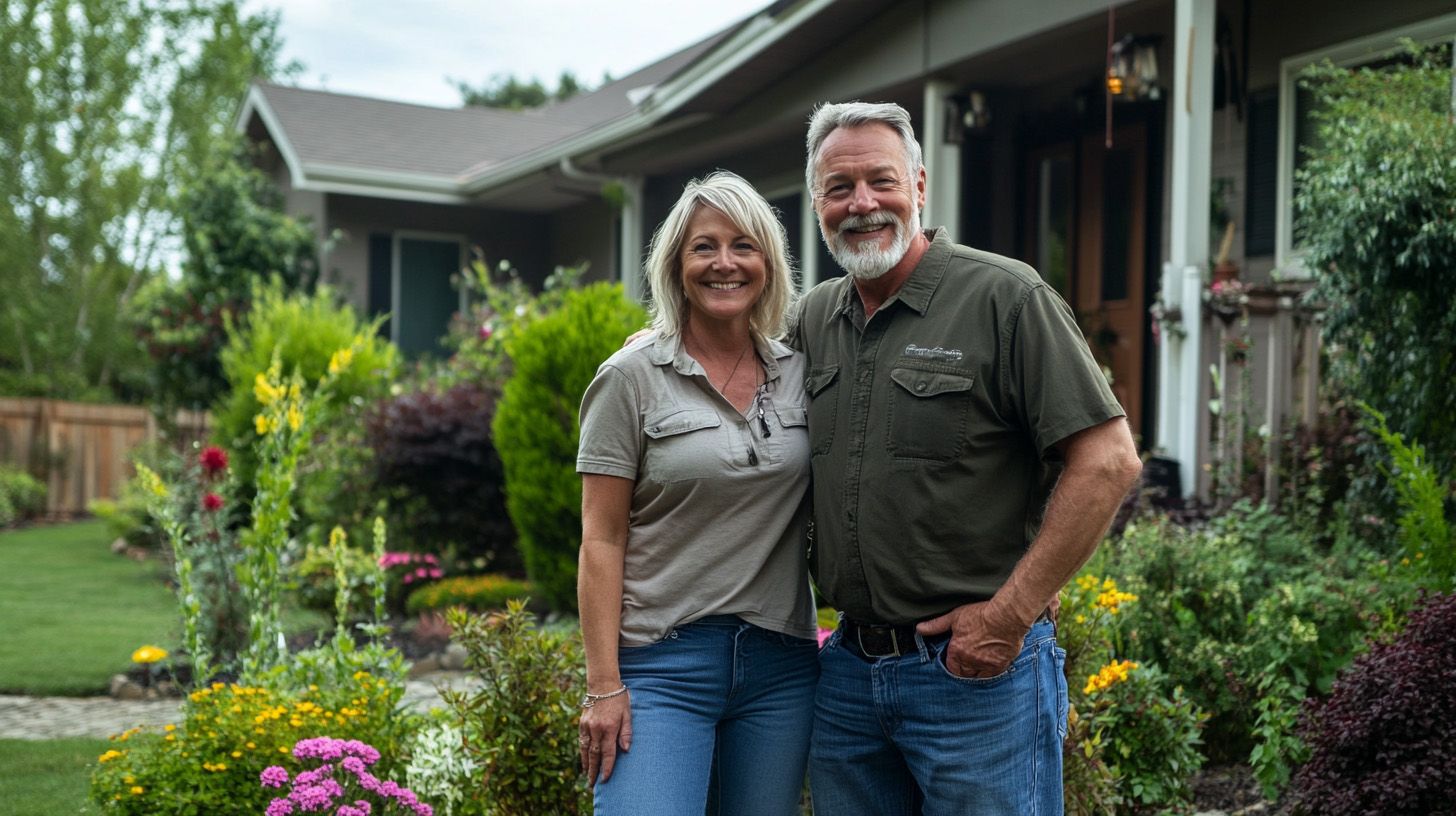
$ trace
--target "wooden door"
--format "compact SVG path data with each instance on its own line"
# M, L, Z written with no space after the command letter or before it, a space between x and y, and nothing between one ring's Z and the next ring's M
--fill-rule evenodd
M1145 251L1147 235L1147 197L1148 155L1146 126L1139 122L1116 128L1111 149L1106 147L1103 133L1082 138L1079 168L1076 254L1070 303L1077 315L1095 358L1111 373L1112 389L1135 431L1141 427L1145 320Z

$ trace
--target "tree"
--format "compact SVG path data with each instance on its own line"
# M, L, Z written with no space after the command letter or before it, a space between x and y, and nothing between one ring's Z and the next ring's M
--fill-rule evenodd
M563 101L580 93L588 92L592 89L582 84L571 71L562 71L555 90L550 90L537 78L533 77L529 80L519 80L514 75L496 74L482 86L473 86L462 80L450 80L461 94L463 105L518 110L540 107L551 103ZM604 75L603 84L610 81L610 75Z
M1452 104L1453 74L1448 50L1419 51L1412 46L1411 59L1385 67L1346 69L1327 64L1309 69L1303 81L1317 96L1318 145L1297 177L1298 234L1318 281L1317 294L1328 303L1324 327L1334 381L1387 416L1391 430L1426 446L1431 458L1448 478L1456 458L1456 389L1451 389L1451 372L1456 369L1456 126Z
M179 191L232 144L231 117L249 79L274 73L278 60L277 15L243 15L238 0L21 0L0 5L0 226L0 289L24 296L6 298L0 312L0 390L57 397L140 397L145 391L143 358L123 316L137 291L176 253Z

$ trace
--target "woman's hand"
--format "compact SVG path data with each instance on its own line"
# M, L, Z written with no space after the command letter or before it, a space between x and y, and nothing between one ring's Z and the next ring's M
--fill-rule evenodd
M601 782L605 783L610 777L615 764L618 749L624 752L630 750L632 734L630 692L624 692L615 696L598 700L590 707L583 710L580 725L579 750L583 769L587 776L589 784L595 784L599 773Z

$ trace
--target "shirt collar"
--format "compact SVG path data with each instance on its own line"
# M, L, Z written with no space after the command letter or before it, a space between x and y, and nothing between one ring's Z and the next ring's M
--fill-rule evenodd
M658 366L672 365L676 371L685 376L705 373L701 366L687 351L680 335L667 336L656 334L648 354L650 362ZM764 364L766 381L776 380L780 374L780 366L778 361L793 354L793 350L781 341L771 338L755 337L755 349L760 359Z
M898 301L923 316L940 282L953 251L953 245L943 227L924 231L931 244L912 272L896 291L881 305L880 311ZM852 308L862 308L850 275L845 275L835 308L829 314L830 319L841 316L850 316Z

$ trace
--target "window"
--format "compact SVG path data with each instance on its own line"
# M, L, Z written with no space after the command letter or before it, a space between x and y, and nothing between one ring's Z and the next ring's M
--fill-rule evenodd
M1285 59L1281 62L1279 105L1278 192L1276 234L1276 267L1284 277L1308 277L1309 273L1302 263L1302 253L1295 242L1297 227L1293 205L1296 170L1304 164L1304 150L1314 144L1315 130L1311 115L1312 97L1298 87L1298 76L1305 67L1326 60L1347 67L1389 65L1399 60L1400 39L1409 38L1421 43L1432 44L1456 39L1456 14L1448 14L1419 23Z

